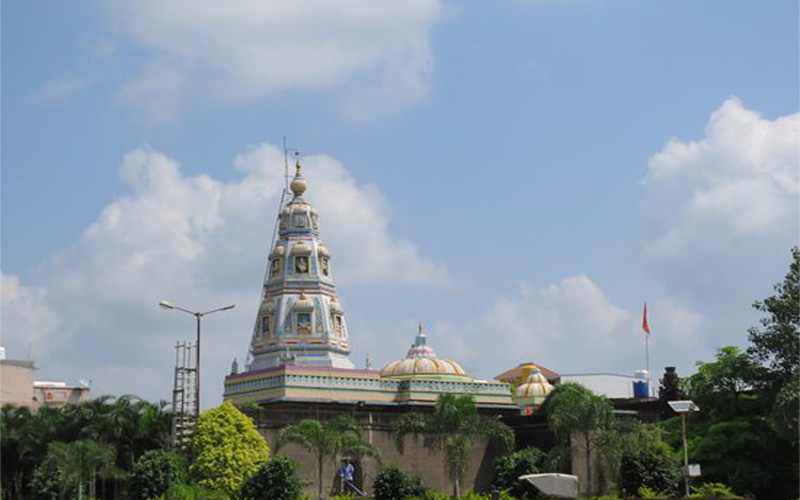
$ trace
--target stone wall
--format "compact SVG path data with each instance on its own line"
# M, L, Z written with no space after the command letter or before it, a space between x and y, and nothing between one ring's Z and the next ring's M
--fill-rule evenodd
M330 404L326 403L276 403L259 410L245 410L265 437L270 447L270 452L274 453L278 432L285 426L305 419L328 420L342 414L349 415L360 422L363 429L363 438L379 449L382 463L397 465L401 470L421 477L426 486L448 494L453 493L453 486L447 477L443 453L431 449L431 438L407 436L403 454L399 453L395 446L393 437L394 423L405 411L430 411L430 408L377 407ZM474 444L462 491L472 487L477 491L485 491L489 489L493 474L492 461L499 451L484 439ZM312 498L316 496L317 466L316 457L294 444L289 444L279 451L300 463L299 474L306 483L305 490ZM371 492L374 479L380 466L379 462L367 457L362 463L356 462L356 484L363 490ZM323 490L327 496L336 493L339 487L337 473L342 464L327 459L323 471Z

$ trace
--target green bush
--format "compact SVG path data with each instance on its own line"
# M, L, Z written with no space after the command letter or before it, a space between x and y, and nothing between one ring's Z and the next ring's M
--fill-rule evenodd
M299 500L302 494L302 484L297 475L297 463L281 454L272 458L261 467L254 476L247 480L240 491L240 498L247 500Z
M269 452L267 443L255 427L252 420L235 408L230 402L226 401L222 405L204 412L200 415L195 433L190 442L190 447L196 458L188 470L193 482L207 488L223 492L230 496L235 495L246 481L268 460Z
M64 496L61 489L59 478L59 472L55 464L46 460L45 462L36 467L31 479L30 487L33 500L61 500Z
M163 450L149 450L143 454L135 464L128 480L128 489L132 497L137 500L144 500L162 495L174 484L184 483L185 479L185 465L183 459L175 453Z
M231 500L225 493L197 485L193 485L173 484L164 494L156 497L152 500Z
M528 484L518 479L521 475L540 473L547 454L534 447L529 447L497 458L493 461L494 471L494 478L492 484L493 487L501 490L508 490L510 495L517 498L530 497L534 492L534 488Z
M381 468L377 475L373 484L373 495L376 500L403 500L410 497L421 497L425 495L426 489L419 477L408 475L395 466L390 465Z
M644 500L659 500L668 499L670 496L670 494L665 492L654 490L648 487L644 486L638 489L638 495Z
M708 500L721 499L735 499L742 498L734 493L729 487L721 483L705 483L698 487L692 487L693 493L689 495L690 499Z
M650 446L633 449L625 450L620 458L619 487L624 494L631 495L644 488L654 492L661 492L674 493L678 488L681 476L679 466L671 455L667 446L659 442L657 446Z

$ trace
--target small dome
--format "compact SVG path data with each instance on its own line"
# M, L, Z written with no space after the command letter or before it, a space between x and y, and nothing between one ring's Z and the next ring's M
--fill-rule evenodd
M318 248L318 254L321 256L326 257L330 257L330 254L328 250L325 245L319 243Z
M271 312L275 311L275 305L274 301L270 299L270 300L263 301L261 305L260 310L262 313L267 312Z
M390 378L422 378L455 377L463 379L469 378L462 367L456 361L439 359L432 348L427 343L427 337L422 331L421 324L419 333L404 359L394 361L386 365L381 371L381 377Z
M517 387L514 394L514 398L545 398L553 389L553 387L547 380L538 368L535 368L528 377L525 383Z
M285 247L282 245L277 245L273 250L270 255L270 257L279 257L284 255L285 253Z
M337 298L335 297L330 300L330 305L329 305L331 313L339 313L343 312L343 311L339 302Z

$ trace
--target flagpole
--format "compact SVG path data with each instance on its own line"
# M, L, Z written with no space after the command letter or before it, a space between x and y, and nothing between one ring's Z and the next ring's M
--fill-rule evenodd
M650 334L650 330L647 318L647 307L645 301L643 309L642 329L645 334L645 342L646 364L647 378L648 396L654 396L654 391L652 387L652 378L650 370L649 347Z
M648 375L648 391L651 397L654 393L652 386L652 379L650 370L649 349L649 345L650 333L646 333L645 336L646 363L646 368Z

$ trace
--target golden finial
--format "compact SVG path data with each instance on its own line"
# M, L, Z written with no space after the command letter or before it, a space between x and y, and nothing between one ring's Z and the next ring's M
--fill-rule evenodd
M421 322L420 322L418 326L419 335L422 335L423 333L423 326Z
M299 158L299 156L296 160L296 175L298 178L301 174L301 166Z

